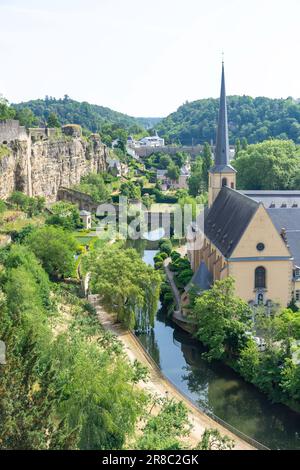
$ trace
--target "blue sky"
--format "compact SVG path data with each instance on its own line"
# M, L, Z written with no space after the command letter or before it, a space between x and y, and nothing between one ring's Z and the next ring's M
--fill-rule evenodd
M12 102L42 97L46 95L61 97L66 94L76 99L102 105L136 116L164 116L174 111L184 102L218 95L220 86L221 51L225 50L225 63L228 94L246 94L254 96L285 97L289 96L300 97L299 23L300 19L300 0L94 0L0 0L0 61L1 65L0 84L0 93Z

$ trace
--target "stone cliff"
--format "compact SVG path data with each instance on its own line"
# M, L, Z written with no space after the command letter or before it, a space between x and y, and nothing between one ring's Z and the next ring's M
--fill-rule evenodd
M91 172L104 172L107 167L108 150L97 135L92 135L88 140L78 135L71 136L62 135L58 137L53 136L48 138L44 136L36 140L29 131L28 135L20 139L16 139L5 142L5 151L0 152L0 198L5 199L16 189L32 196L44 196L48 202L56 201L59 186L69 187L80 182L81 177Z

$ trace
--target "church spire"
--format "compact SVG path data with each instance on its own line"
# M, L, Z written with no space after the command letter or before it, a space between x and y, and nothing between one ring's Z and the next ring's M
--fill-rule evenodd
M209 171L208 200L209 207L211 207L218 195L222 187L226 186L232 189L236 189L236 171L230 164L230 155L228 131L227 106L226 99L225 81L224 61L222 63L222 75L221 88L220 103L218 124L217 137L214 166Z
M224 63L224 59L222 62L222 71L221 88L220 101L219 114L217 134L217 139L215 153L215 164L211 171L215 173L230 172L235 172L235 170L231 167L230 162L230 153L229 146L228 127L227 106L226 97L225 78Z

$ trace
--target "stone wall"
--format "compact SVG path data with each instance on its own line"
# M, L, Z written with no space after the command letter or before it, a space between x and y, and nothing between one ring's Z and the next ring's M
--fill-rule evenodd
M25 128L25 127L19 125L19 121L17 120L9 119L11 120L0 121L0 144L5 144L10 142L14 140L27 140L28 136L27 132Z
M105 171L107 167L106 160L109 152L105 145L102 144L99 138L91 138L91 140L66 138L63 137L59 139L41 140L32 143L30 137L25 140L14 140L7 144L11 154L6 156L0 157L0 198L5 199L15 190L23 191L25 193L34 196L44 196L48 202L52 202L56 200L59 187L63 186L68 188L80 182L81 177L91 172L101 172Z

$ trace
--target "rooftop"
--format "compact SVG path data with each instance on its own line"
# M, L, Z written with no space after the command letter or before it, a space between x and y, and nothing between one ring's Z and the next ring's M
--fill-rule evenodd
M280 209L273 208L269 209L266 209L279 233L281 233L283 228L285 231L288 245L291 253L294 259L294 264L298 267L300 267L300 208L282 208Z
M226 257L230 257L242 236L249 223L259 206L259 203L237 191L227 187L222 187L216 199L210 209L209 209L205 218L204 228L205 234L220 251Z

